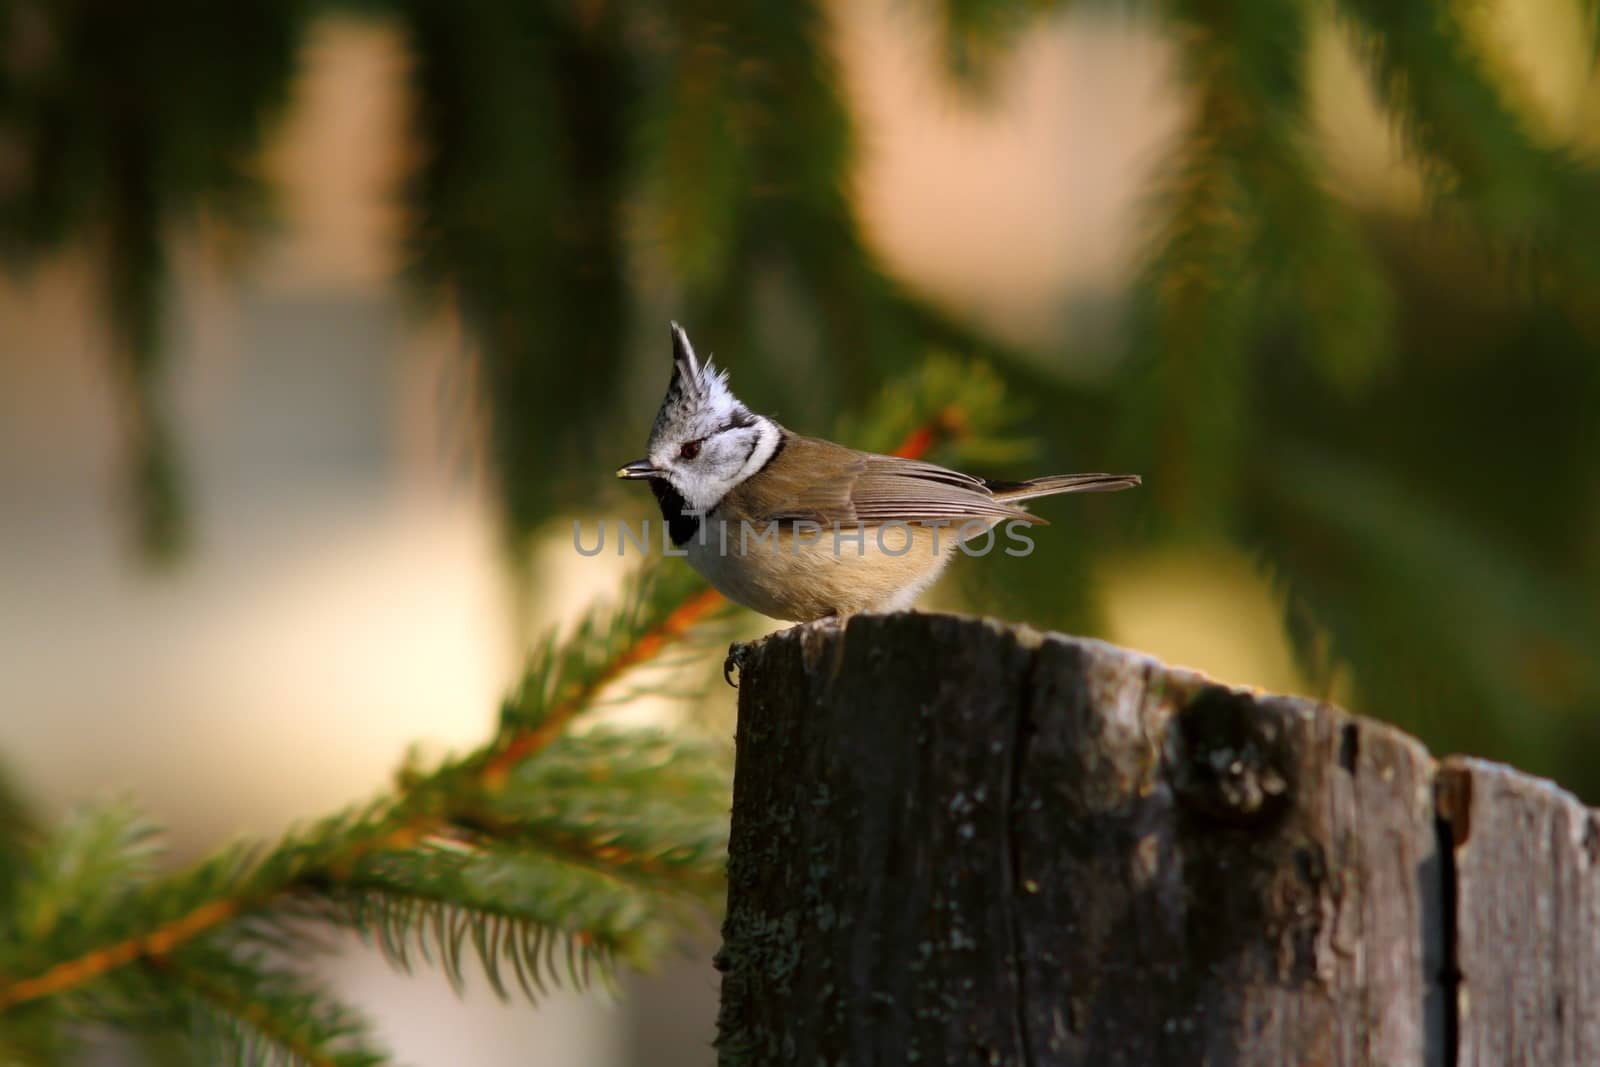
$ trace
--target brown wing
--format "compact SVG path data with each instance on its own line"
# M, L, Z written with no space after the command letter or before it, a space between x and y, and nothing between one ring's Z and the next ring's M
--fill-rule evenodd
M810 521L822 526L943 521L957 523L969 519L1020 519L1034 524L1045 521L1017 507L997 501L978 478L925 462L861 452L820 439L787 433L783 450L754 478L729 493L723 507L739 517L766 522Z

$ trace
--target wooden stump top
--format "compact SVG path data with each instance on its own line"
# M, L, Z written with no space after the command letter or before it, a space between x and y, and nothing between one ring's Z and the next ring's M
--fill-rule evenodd
M1315 702L1236 689L1109 645L963 617L905 614L852 619L844 630L802 627L775 634L753 647L742 676L719 1047L722 1064L777 1064L1236 1065L1587 1067L1600 1063L1600 820L1566 793L1505 768L1472 760L1435 761L1417 741L1386 725Z

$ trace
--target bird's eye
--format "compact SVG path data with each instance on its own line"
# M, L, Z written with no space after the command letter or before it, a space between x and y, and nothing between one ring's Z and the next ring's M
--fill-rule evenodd
M682 445L680 449L680 458L687 460L692 460L696 458L700 451L702 440L693 440Z

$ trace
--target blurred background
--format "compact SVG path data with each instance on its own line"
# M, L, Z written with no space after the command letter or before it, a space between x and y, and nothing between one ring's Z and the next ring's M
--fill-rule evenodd
M1002 477L1085 469L1141 472L1139 493L1049 503L1037 553L958 564L929 603L1112 639L1231 682L1330 698L1418 733L1433 749L1501 758L1600 800L1600 83L1596 77L1596 5L1579 0L1114 3L945 0L382 2L5 0L0 23L0 758L22 793L48 814L108 793L131 795L172 830L180 857L338 808L378 790L411 745L433 754L480 742L531 638L614 587L630 561L572 552L572 521L646 517L651 503L610 476L640 450L667 377L669 317L729 367L741 398L803 432L840 432L925 365L982 361L983 397L1025 449L948 448L934 456ZM613 999L560 994L533 1011L472 989L462 1003L438 976L403 977L354 944L328 970L408 1064L709 1064L716 988L704 945ZM732 692L711 688L685 728L731 731Z

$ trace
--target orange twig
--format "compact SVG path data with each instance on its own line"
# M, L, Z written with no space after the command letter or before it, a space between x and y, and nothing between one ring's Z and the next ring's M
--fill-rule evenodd
M683 636L695 624L722 604L724 599L715 590L707 588L692 595L676 606L661 623L646 632L621 653L581 692L556 706L537 727L511 736L484 765L481 775L484 786L494 790L501 786L510 770L551 743L600 688L632 668L653 658L665 648Z
M912 430L891 453L900 458L919 459L945 440L962 435L967 431L964 416L959 408L952 405L941 410L930 419Z
M112 944L56 966L33 978L21 980L0 987L0 1012L24 1002L66 991L136 959L165 955L183 942L209 930L234 917L243 909L245 901L231 898L210 902L147 933Z

